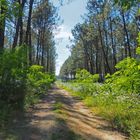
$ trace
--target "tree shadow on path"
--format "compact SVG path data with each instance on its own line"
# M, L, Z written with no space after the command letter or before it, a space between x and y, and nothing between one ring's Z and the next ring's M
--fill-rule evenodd
M3 129L0 134L0 140L105 140L99 135L95 133L99 131L101 131L95 126L101 121L102 123L102 119L99 118L99 119L94 116L89 115L85 108L81 105L79 107L80 101L80 100L73 99L71 96L69 96L67 92L56 87L55 87L49 91L48 94L42 96L42 98L40 102L31 109L31 111L25 113L20 115L21 117L14 118L12 122ZM54 111L54 105L59 102L60 102L64 105L60 108L64 113L65 114L57 113ZM101 130L103 124L99 124ZM83 113L80 109L85 109ZM118 140L116 139L110 139L113 140ZM118 139L121 140L123 139Z

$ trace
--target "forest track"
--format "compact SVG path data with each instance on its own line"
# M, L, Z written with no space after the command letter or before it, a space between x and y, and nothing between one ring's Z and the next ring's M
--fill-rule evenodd
M76 98L71 96L68 92L55 86L50 90L49 90L48 94L43 96L39 103L34 106L29 112L25 113L24 117L21 119L17 120L17 119L12 121L14 122L4 131L0 133L0 140L126 140L127 138L122 134L118 132L111 129L108 122L101 118L94 115L93 114L80 100Z

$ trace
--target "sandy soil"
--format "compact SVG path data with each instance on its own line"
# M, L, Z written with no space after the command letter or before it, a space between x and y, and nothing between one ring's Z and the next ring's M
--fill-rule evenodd
M20 116L24 116L25 117L20 117L20 119L14 119L10 125L4 130L0 133L0 140L126 140L127 138L122 134L114 130L112 130L108 122L99 117L95 116L80 100L76 98L71 96L67 91L54 87L53 89L49 90L48 94L43 96L39 103L32 108L31 107L30 111Z

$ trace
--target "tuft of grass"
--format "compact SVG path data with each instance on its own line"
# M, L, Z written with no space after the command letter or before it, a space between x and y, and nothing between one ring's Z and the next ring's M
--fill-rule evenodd
M63 104L60 102L58 102L54 104L53 107L53 112L57 114L58 116L59 114L60 119L66 120L67 116L67 114L63 109ZM59 119L58 118L58 120L59 120Z
M55 102L57 103L53 104L53 111L58 114L64 114L64 111L62 110L63 106L64 105L60 102Z
M56 102L53 106L53 110L56 111L54 110L59 110L63 108L63 104L61 102Z
M84 101L85 105L89 107L93 107L94 102L93 97L89 96L90 97L86 97Z

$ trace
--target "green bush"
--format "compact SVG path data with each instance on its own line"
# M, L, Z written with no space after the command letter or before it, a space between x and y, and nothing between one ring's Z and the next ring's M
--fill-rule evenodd
M0 56L0 100L2 100L13 105L20 106L22 105L25 94L26 88L26 82L27 66L26 51L26 47L24 46L22 47L17 47L17 49L9 50L11 49L6 49Z
M84 70L78 70L76 74L76 81L82 83L80 82L84 83L88 83L97 82L99 79L99 74L95 74L95 75L90 74L87 70L83 69Z
M53 83L55 81L55 77L52 75L48 74L44 72L43 71L43 66L36 65L32 65L28 70L27 77L27 92L25 98L25 103L24 101L25 107L27 107L36 103L38 100L41 94L46 92L50 87L51 83Z
M29 66L29 63L27 57L27 47L25 46L18 46L14 49L4 49L4 50L0 52L0 120L1 122L6 120L12 111L17 110L22 110L37 102L39 98L40 94L45 93L49 87L50 87L51 83L55 81L55 76L50 74L45 73L42 66L36 65Z
M47 74L48 73L43 72L43 66L36 65L32 65L29 69L28 74L27 73L28 82L27 84L34 90L36 90L33 92L37 93L41 93L47 90L50 86L50 85L53 81L53 79L51 79L51 75Z
M134 94L139 94L140 92L140 68L139 70L140 63L139 61L133 58L130 58L128 57L117 64L116 67L119 70L113 74L113 75L108 78L106 82L107 82L112 85L115 90L118 91L118 90L121 91L123 90L124 91L128 94L128 93L131 94L136 93Z

